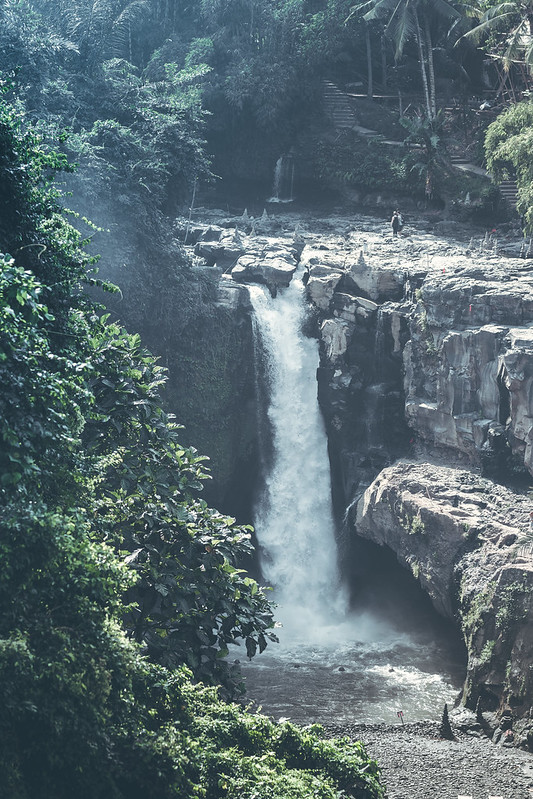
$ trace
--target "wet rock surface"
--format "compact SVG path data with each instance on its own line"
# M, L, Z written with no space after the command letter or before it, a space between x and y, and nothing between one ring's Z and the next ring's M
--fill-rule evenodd
M531 695L533 608L533 548L529 526L530 497L527 491L520 493L482 477L474 471L432 463L400 461L380 473L357 506L356 528L359 534L394 551L400 563L411 570L442 616L459 616L468 653L467 676L462 699L473 708L479 696L495 710L504 695L516 706L525 705Z

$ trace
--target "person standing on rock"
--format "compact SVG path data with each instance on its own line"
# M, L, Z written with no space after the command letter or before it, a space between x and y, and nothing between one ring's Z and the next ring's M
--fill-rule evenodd
M401 221L399 213L396 209L393 213L391 220L391 225L394 237L398 237L398 232L400 229Z

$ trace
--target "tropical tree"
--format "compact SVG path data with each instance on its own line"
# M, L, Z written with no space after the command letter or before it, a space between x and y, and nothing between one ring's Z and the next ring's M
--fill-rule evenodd
M425 100L426 112L429 119L435 119L437 111L436 104L435 72L434 67L433 50L432 24L435 20L447 22L448 26L460 16L453 5L445 0L373 0L368 0L352 8L352 15L361 16L366 22L377 19L385 21L384 34L393 41L396 60L400 59L408 42L414 38L417 46L420 70Z
M173 640L197 653L197 677L234 637L237 627L245 636L248 655L263 645L259 634L254 640L254 608L265 613L259 633L269 627L271 612L258 598L259 588L232 564L233 548L246 533L194 497L203 473L202 460L193 450L179 446L176 429L157 399L163 373L135 336L108 322L85 293L93 260L85 254L86 240L66 221L52 177L68 163L27 126L19 108L0 105L0 512L0 795L12 799L58 799L108 797L115 799L199 799L229 799L253 795L259 784L272 799L304 799L311 795L334 799L343 792L359 799L381 799L378 768L357 742L324 740L317 728L302 731L221 702L214 689L194 684L188 667L168 669L147 659L141 647L156 655L170 651L183 663ZM137 634L129 636L128 616L145 616ZM151 638L164 643L156 653Z
M402 125L407 129L407 135L404 141L409 150L404 159L404 164L407 171L417 178L417 183L422 186L425 199L428 203L432 201L449 170L449 163L445 156L442 135L442 123L441 112L438 112L435 118L431 119L422 114L416 114L410 117L404 116L401 120Z
M530 74L533 69L533 0L508 0L504 2L494 2L494 0L476 1L478 2L466 2L462 4L467 15L476 19L477 23L465 36L477 42L484 40L489 51L492 56L501 60L507 72L515 62L526 64Z
M487 168L497 180L512 178L516 180L518 192L517 209L522 216L525 232L531 235L533 231L533 166L531 156L533 145L533 103L529 101L514 104L500 114L488 128L485 140L485 153Z

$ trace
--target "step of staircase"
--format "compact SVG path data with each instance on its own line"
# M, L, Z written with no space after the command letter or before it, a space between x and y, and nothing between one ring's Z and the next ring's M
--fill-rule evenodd
M331 119L336 130L340 130L350 129L360 136L371 137L377 137L380 135L377 131L366 128L358 124L357 120L357 116L351 102L348 98L346 94L330 81L323 80L323 89L324 107L327 114Z
M332 120L336 129L347 128L354 128L357 124L357 120L356 115L346 95L334 84L330 81L323 81L323 88L324 106L327 114Z
M512 180L507 180L502 182L498 185L502 197L507 203L513 207L516 207L517 198L518 194L516 182Z
M468 172L482 176L488 177L488 173L483 168L471 163L467 158L459 156L452 155L450 158L451 163L454 168L464 172Z

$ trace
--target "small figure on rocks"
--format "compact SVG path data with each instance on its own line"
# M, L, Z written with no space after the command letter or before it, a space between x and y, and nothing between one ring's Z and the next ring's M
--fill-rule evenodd
M502 712L500 720L500 728L504 731L511 730L513 725L513 717L512 712L510 707L506 707Z
M399 230L401 230L401 217L397 209L393 213L391 220L391 225L394 237L397 237Z
M439 730L440 737L446 740L454 740L454 735L450 724L447 704L444 705L442 720Z
M496 728L492 738L492 743L497 743L501 742L502 745L509 744L514 740L514 734L512 729L513 725L513 716L510 707L506 707L502 712L498 728Z

